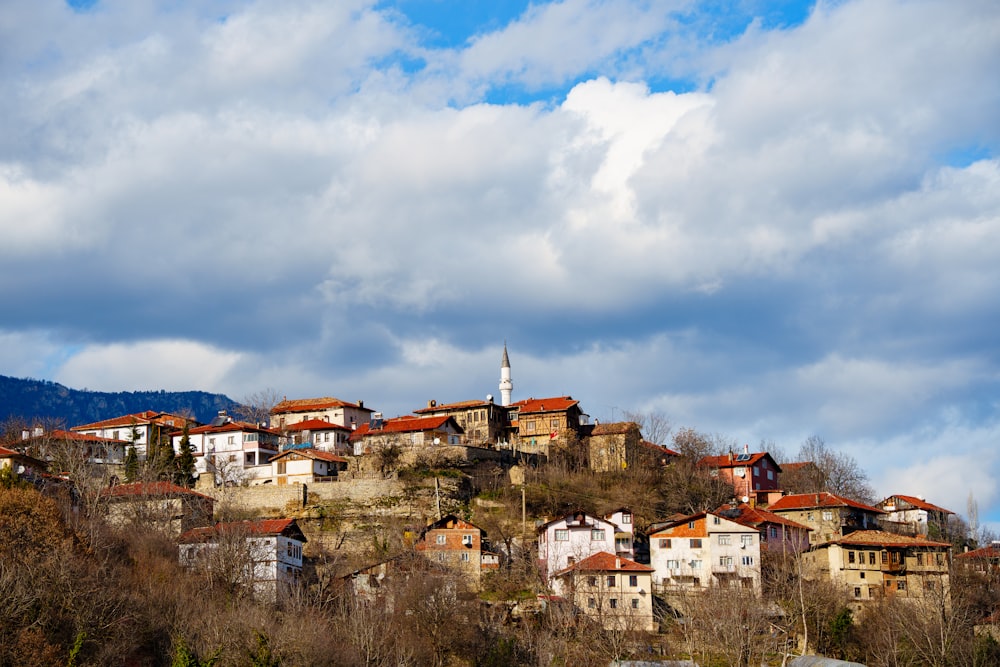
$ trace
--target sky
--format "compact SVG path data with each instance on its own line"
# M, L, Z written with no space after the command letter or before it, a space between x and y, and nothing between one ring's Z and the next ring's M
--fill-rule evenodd
M616 421L627 411L664 414L676 428L690 427L756 450L762 442L791 455L812 434L859 461L879 495L915 494L964 515L971 492L983 524L1000 528L1000 9L994 0L709 1L657 0L469 1L39 0L0 6L0 373L95 390L206 390L240 399L267 388L292 398L335 396L399 416L427 404L497 396L503 342L509 346L515 399L570 394L593 419Z

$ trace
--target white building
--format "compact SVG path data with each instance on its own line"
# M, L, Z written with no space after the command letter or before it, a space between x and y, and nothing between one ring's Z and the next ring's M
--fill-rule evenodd
M601 552L590 556L554 574L554 587L557 593L572 600L575 607L607 630L626 632L653 632L656 626L653 613L651 576L652 568L606 552Z
M223 523L188 531L179 537L179 562L185 567L203 572L221 585L249 592L261 599L272 601L300 579L303 565L303 548L306 538L294 519L267 519L263 520Z
M631 556L631 551L617 551L616 546L616 535L620 527L608 520L579 511L548 522L537 527L539 563L550 584L555 573L600 552Z
M167 443L172 434L181 430L184 426L198 424L194 420L164 412L145 411L70 428L73 433L91 436L107 441L120 441L134 446L139 459L145 461L148 446L152 443Z
M284 430L291 425L304 421L319 420L353 429L370 421L373 410L365 407L362 401L353 403L332 397L283 400L271 409L270 427L279 430Z
M211 424L190 429L187 434L196 463L196 470L199 475L212 474L216 485L234 485L260 483L271 478L270 458L279 452L280 433L266 428L243 422L229 420L223 414ZM173 433L172 439L175 452L180 452L183 432Z
M706 588L712 585L738 585L760 591L761 570L760 565L760 536L757 529L743 525L718 514L703 512L672 522L650 534L650 562L653 569L653 584L667 588Z

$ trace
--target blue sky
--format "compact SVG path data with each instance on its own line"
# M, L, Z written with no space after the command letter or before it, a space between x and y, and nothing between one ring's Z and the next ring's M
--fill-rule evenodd
M510 345L515 398L572 394L594 418L609 420L626 410L655 411L739 446L769 441L790 455L814 433L860 461L880 494L911 493L964 514L970 491L990 525L1000 526L1000 352L996 343L1000 312L1000 8L988 0L862 0L824 3L567 0L563 2L131 0L45 1L0 6L0 373L104 390L218 390L238 399L267 387L289 396L336 395L401 415L427 404L496 395L502 343Z

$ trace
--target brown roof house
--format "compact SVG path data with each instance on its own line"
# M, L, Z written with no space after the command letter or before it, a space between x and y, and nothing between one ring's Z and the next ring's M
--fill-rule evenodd
M897 532L917 536L925 536L940 537L948 534L948 519L954 512L930 503L921 497L898 494L889 497L878 503L878 507L887 513L883 519L883 526L892 532Z
M652 568L607 552L599 552L554 573L554 588L558 594L571 600L578 610L607 630L630 632L653 632L656 628L652 603Z
M211 497L166 481L119 484L106 489L100 494L106 503L109 521L122 525L134 523L154 527L178 537L187 530L212 525L215 501Z
M319 420L353 429L369 420L373 410L364 406L363 401L353 403L332 397L283 400L270 410L271 419L270 426L282 431L293 424L310 420Z
M494 402L492 395L485 400L474 400L445 404L440 404L433 400L428 401L427 407L414 411L415 416L451 416L464 431L464 444L477 447L498 447L509 441L511 429L510 424L510 409Z
M845 536L856 530L871 530L879 528L879 521L884 512L877 508L840 496L828 492L787 495L768 507L769 511L813 529L809 537L811 544L819 544Z
M484 548L485 532L478 527L453 515L448 515L425 527L414 546L415 550L432 561L462 573L472 589L478 589L482 572L499 569L498 555Z
M775 460L766 452L751 453L746 445L742 453L731 452L720 456L708 456L701 459L699 465L710 469L711 474L729 482L733 487L735 497L743 502L751 502L755 504L766 504L780 496L779 476L782 470Z
M569 396L562 396L538 399L531 398L516 402L509 406L516 412L511 423L517 430L517 450L528 453L538 453L548 456L550 445L564 445L571 444L581 436L589 418L581 409L578 401Z
M638 465L650 451L643 443L643 439L638 425L634 422L618 422L612 423L596 424L586 430L590 469L596 472L605 472L620 471Z

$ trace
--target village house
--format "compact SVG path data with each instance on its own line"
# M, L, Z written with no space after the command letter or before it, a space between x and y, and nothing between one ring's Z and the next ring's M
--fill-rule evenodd
M270 412L270 427L276 430L283 431L293 424L305 421L318 420L340 425L352 430L370 420L373 410L364 406L363 401L352 403L333 397L323 397L290 400L286 398L273 407Z
M579 406L579 402L567 396L540 399L530 398L511 404L511 426L516 429L517 450L528 453L538 453L548 456L550 444L570 444L576 442L582 435L583 427L588 424L589 418Z
M395 445L404 449L419 450L440 445L459 445L464 432L452 416L436 416L426 417L404 416L385 420L374 418L368 423L360 425L351 436L355 456L374 453L382 448Z
M981 573L995 573L1000 571L1000 541L993 541L990 545L961 553L954 556L954 563L963 567L968 568Z
M232 420L223 412L210 424L189 429L187 435L196 463L196 471L202 484L206 482L216 485L235 485L263 483L271 478L270 458L278 454L281 434L276 431L250 423ZM177 432L172 435L174 452L180 452L184 432Z
M839 538L857 530L873 530L879 528L879 521L884 512L877 508L827 492L796 494L783 497L766 508L771 512L813 529L809 536L811 544L819 544Z
M576 512L544 523L537 528L539 565L551 586L554 573L599 552L616 553L616 533L620 532L617 525L603 518L589 515L582 511Z
M300 580L303 564L303 548L307 539L294 519L261 519L263 520L223 523L187 531L179 537L179 562L185 567L202 572L229 587L250 591L260 599L273 602Z
M348 459L329 452L311 448L296 448L283 451L270 459L271 470L270 475L271 480L278 485L297 484L334 481L338 476L340 472L346 470L348 465Z
M78 434L94 436L104 441L114 441L125 442L127 446L134 446L140 461L146 459L148 446L170 443L172 435L187 426L197 426L199 422L183 416L163 412L145 411L139 413L127 415L73 427L71 431Z
M808 576L829 577L834 583L843 587L852 601L859 603L884 596L894 596L906 598L921 598L933 595L942 596L947 601L949 593L950 544L875 530L858 530L839 538L813 546L803 557Z
M462 574L472 589L479 589L482 572L499 569L498 555L487 550L484 544L485 532L478 527L453 515L448 515L432 523L424 528L414 546L415 551L431 560Z
M636 466L649 451L643 444L643 439L638 424L631 422L596 424L585 429L584 434L587 439L589 467L596 472L606 472L619 471Z
M948 525L949 517L955 515L950 510L931 504L921 497L897 494L889 497L878 503L878 507L885 512L882 522L882 527L891 532L926 537L930 535L934 537L939 537L948 533Z
M809 548L809 538L810 528L764 509L752 507L745 503L736 506L724 505L717 510L719 514L740 524L754 528L760 533L761 550L771 553L799 553Z
M293 448L299 446L309 446L315 449L340 454L351 454L352 450L349 440L352 432L350 428L321 419L309 419L286 426L283 432L287 441L282 448Z
M743 502L765 505L780 497L779 475L782 469L767 452L749 453L749 446L744 446L744 452L737 454L732 452L719 456L708 456L701 459L697 464L710 469L712 475L723 479L732 485L735 497Z
M47 463L44 461L8 448L0 446L0 470L9 469L19 476L25 476L29 477L41 475L47 470Z
M607 552L598 552L553 574L554 588L559 595L571 599L575 607L606 630L625 632L653 632L657 628L653 614L651 567Z
M473 400L447 404L439 404L433 400L428 401L427 407L414 411L415 415L429 417L451 416L464 431L464 444L480 447L498 447L508 442L511 434L510 419L510 409L495 403L492 396L487 396L485 401Z
M619 556L630 558L635 558L634 531L634 517L632 511L628 508L622 507L604 515L603 518L611 523L616 527L615 536L615 548L613 553Z
M106 502L109 521L118 525L135 524L156 528L176 537L191 529L212 525L215 501L211 497L166 481L119 484L104 489L101 493L102 499Z
M351 595L369 603L379 599L384 601L387 611L391 611L394 604L391 593L397 593L406 589L413 578L424 580L432 577L447 587L455 582L454 572L436 560L432 560L414 551L405 551L394 556L363 567L346 575L341 578Z
M760 590L761 573L760 564L761 542L758 530L714 512L703 512L670 522L649 535L650 549L650 563L653 569L653 583L665 590L703 589L713 585L738 586Z

